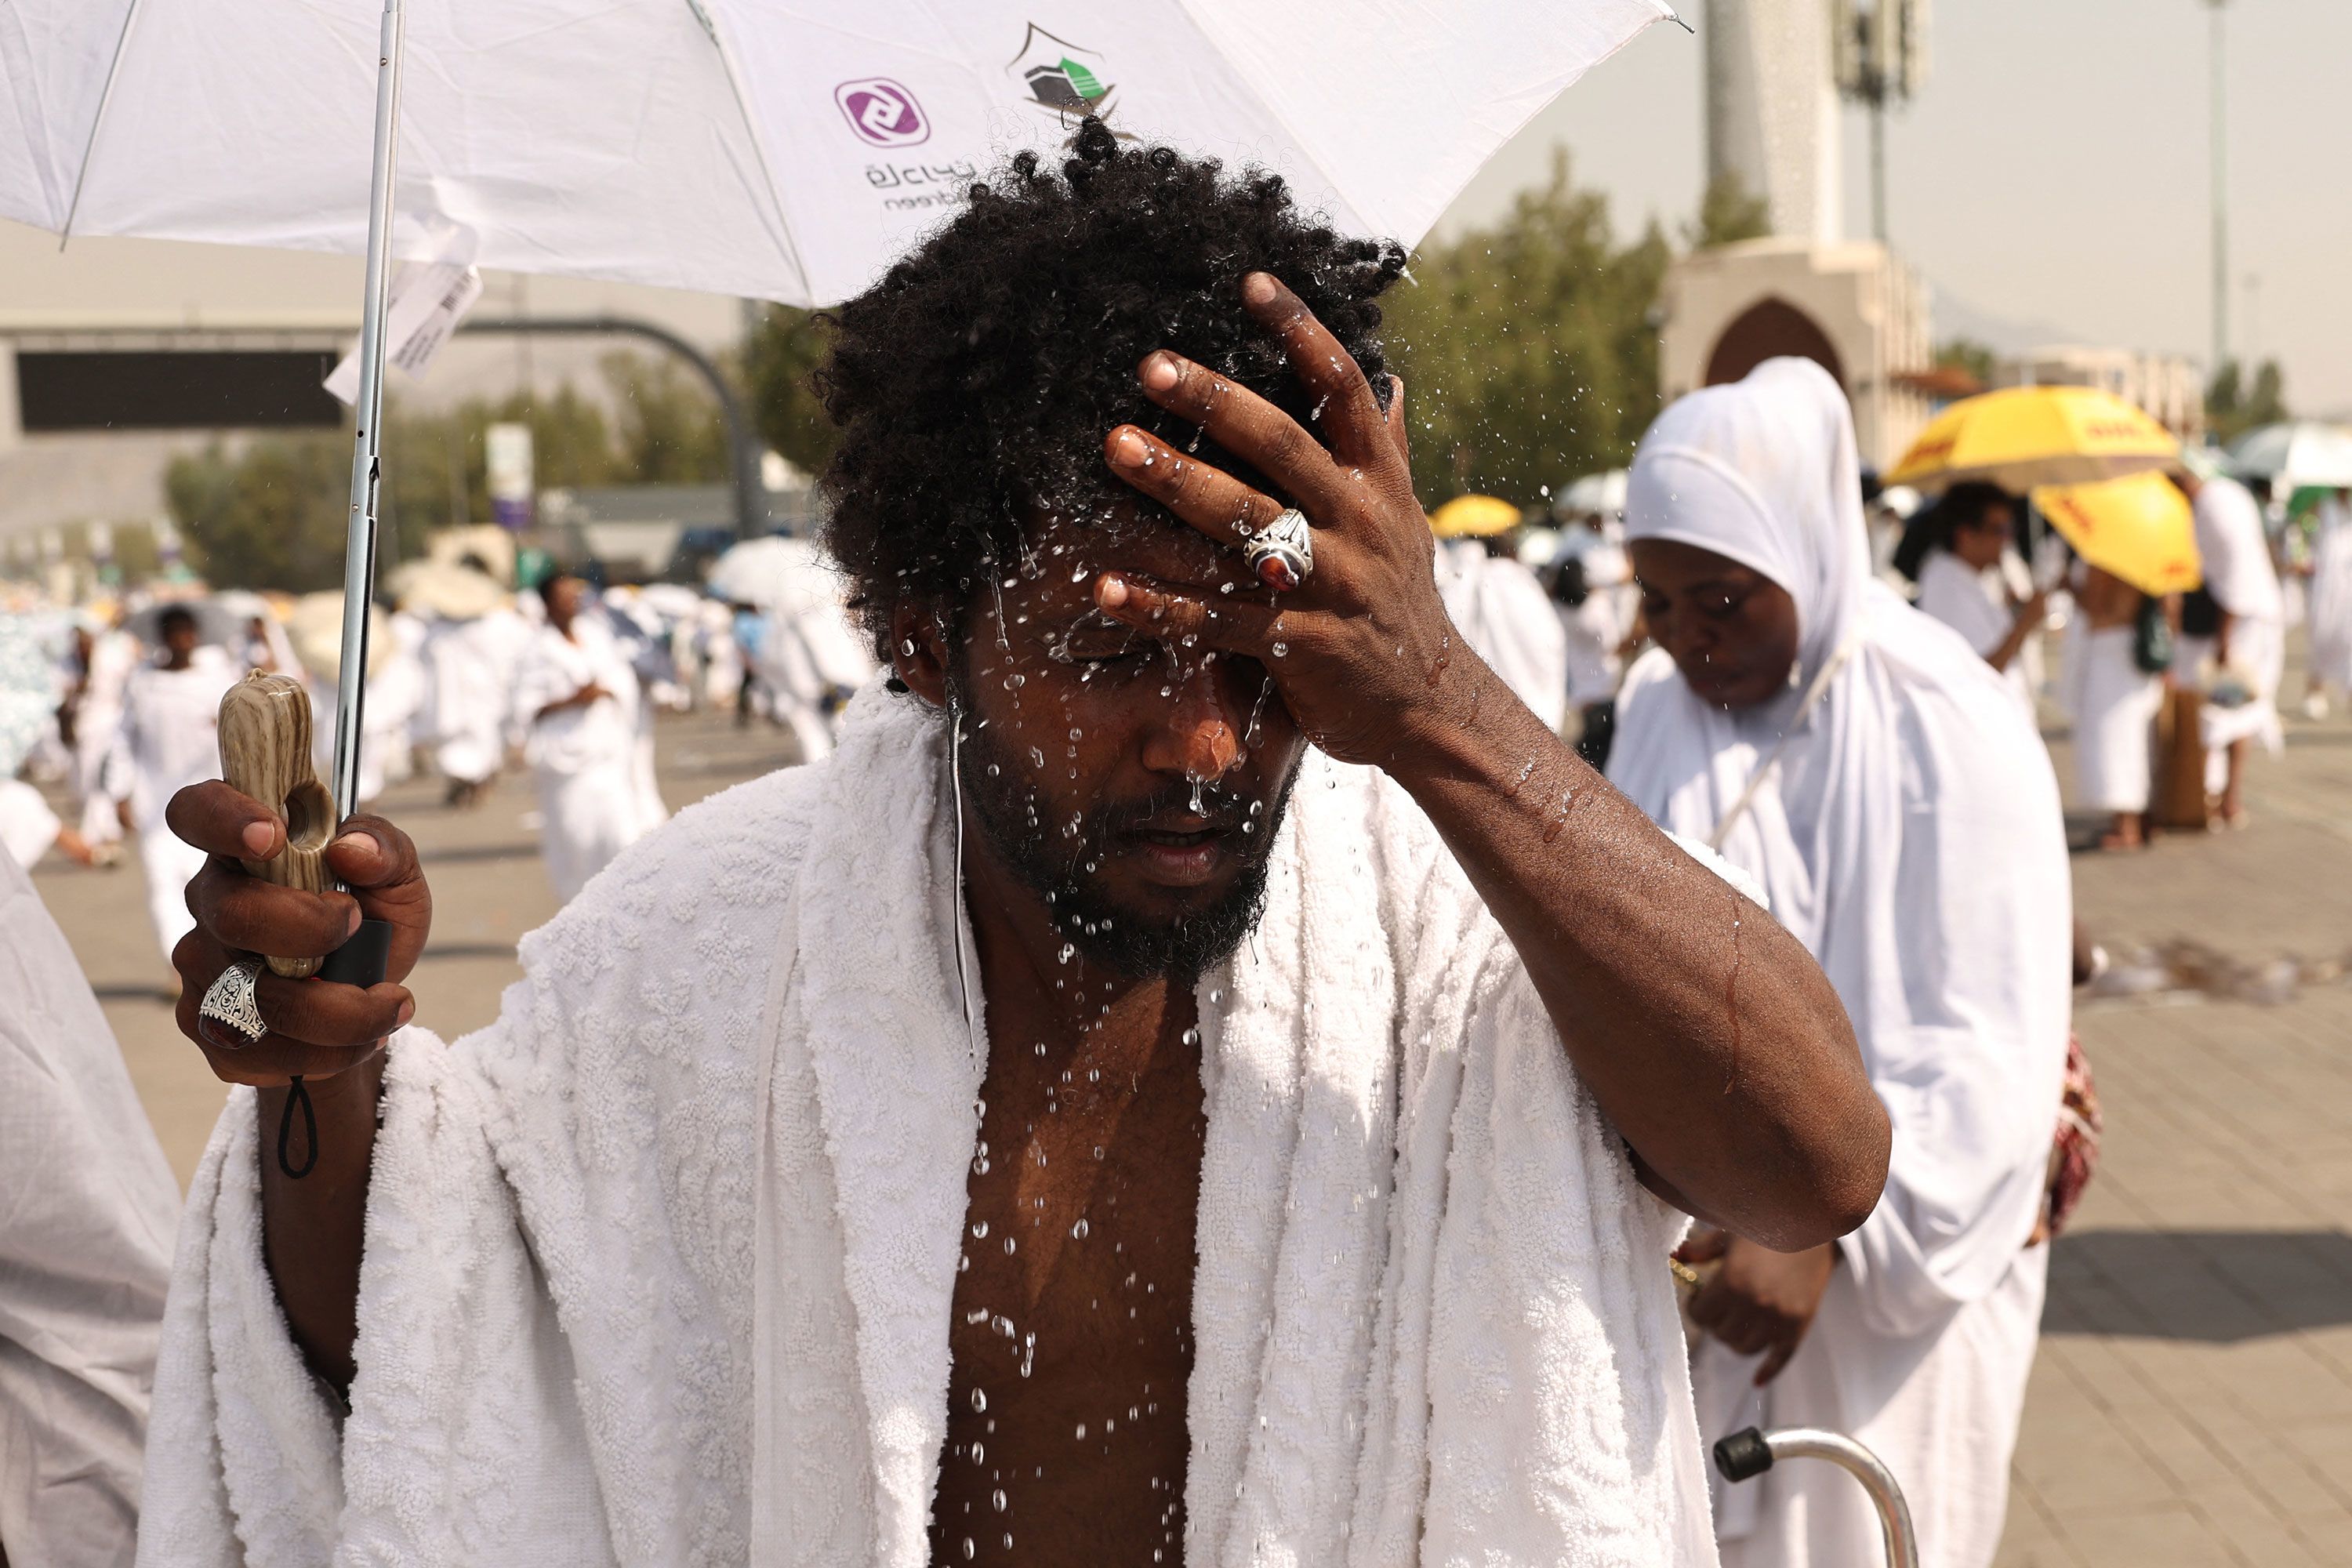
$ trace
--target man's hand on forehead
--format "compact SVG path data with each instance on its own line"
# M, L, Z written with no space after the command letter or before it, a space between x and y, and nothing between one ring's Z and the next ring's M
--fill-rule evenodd
M1244 307L1279 343L1307 393L1323 441L1259 395L1166 349L1147 355L1137 370L1143 393L1152 403L1199 426L1215 444L1265 476L1307 520L1313 531L1314 569L1296 590L1277 595L1246 575L1239 549L1284 513L1286 503L1129 424L1108 433L1105 455L1117 476L1216 545L1221 561L1213 582L1201 574L1137 571L1108 562L1090 586L1101 612L1150 637L1202 646L1264 661L1304 731L1327 750L1349 761L1385 762L1404 728L1439 707L1463 706L1459 683L1444 680L1457 643L1435 589L1430 528L1412 488L1401 383L1384 413L1358 363L1291 291L1268 274L1253 272L1242 283Z

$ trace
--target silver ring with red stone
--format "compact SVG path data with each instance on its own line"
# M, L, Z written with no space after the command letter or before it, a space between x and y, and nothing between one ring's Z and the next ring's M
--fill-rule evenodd
M1299 587L1314 571L1313 532L1306 516L1296 508L1284 510L1269 525L1245 541L1243 555L1253 575L1265 585L1280 593Z

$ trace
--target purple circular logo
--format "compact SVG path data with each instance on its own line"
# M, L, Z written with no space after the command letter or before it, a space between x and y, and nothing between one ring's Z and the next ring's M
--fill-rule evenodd
M927 140L930 127L913 97L906 89L889 79L872 78L844 82L835 89L835 100L851 127L863 140L878 146L895 147L915 144Z

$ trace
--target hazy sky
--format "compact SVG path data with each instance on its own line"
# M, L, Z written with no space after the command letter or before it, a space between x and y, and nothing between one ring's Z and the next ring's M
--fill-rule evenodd
M1977 316L2016 323L2021 337L2071 339L2207 356L2210 341L2209 12L2202 0L1941 0L1934 5L1930 74L1921 97L1887 129L1890 226L1895 246L1937 286L1939 337ZM2233 350L2242 355L2279 357L2296 411L2352 415L2352 0L2231 0L2228 16ZM1702 40L1659 25L1565 95L1498 155L1447 216L1449 226L1492 217L1516 189L1541 178L1552 144L1569 147L1578 179L1608 191L1622 226L1631 231L1654 213L1675 226L1694 211L1703 180ZM1867 144L1859 113L1847 114L1847 233L1868 234ZM1704 0L1681 0L1695 24L1704 25Z

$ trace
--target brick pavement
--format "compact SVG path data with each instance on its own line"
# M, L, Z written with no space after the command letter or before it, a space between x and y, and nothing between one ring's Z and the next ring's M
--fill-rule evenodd
M2288 1568L2352 1560L2352 985L2307 984L2287 1005L2265 1007L2195 997L2087 1004L2079 1020L2103 1089L2108 1128L2103 1171L2053 1258L2053 1292L2018 1458L2010 1527L1998 1568ZM2093 931L2116 950L2192 936L2244 963L2344 953L2352 935L2352 724L2295 725L2287 758L2256 764L2248 793L2256 825L2242 833L2166 842L2147 856L2077 858L2077 907ZM447 812L419 784L395 789L385 804L417 837L434 873L438 910L435 946L415 978L425 1019L452 1035L488 1020L515 969L513 940L553 911L522 815L531 807L527 784L508 781L479 812ZM218 1108L221 1089L172 1026L135 867L101 876L52 864L36 878L90 973L175 1169L185 1181ZM740 732L700 720L664 724L664 793L674 807L785 760L786 743L763 728Z
M2107 1128L2101 1173L2053 1258L2051 1295L2014 1471L2015 1490L1999 1568L2289 1568L2352 1563L2352 985L2306 983L2284 1005L2263 1006L2194 995L2086 1003L2077 1019L2102 1091ZM2352 944L2352 725L2293 723L2285 758L2254 758L2247 784L2252 826L2239 833L2165 839L2145 856L2076 858L2077 914L2112 951L2189 940L2251 968L2285 959L2339 963Z

